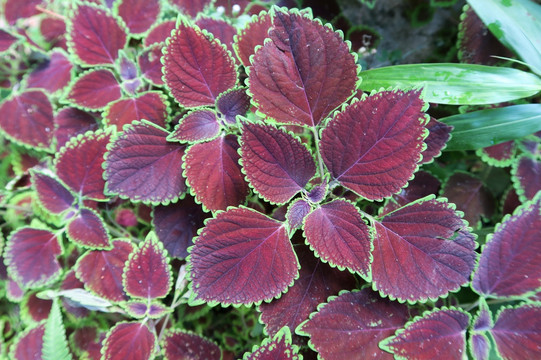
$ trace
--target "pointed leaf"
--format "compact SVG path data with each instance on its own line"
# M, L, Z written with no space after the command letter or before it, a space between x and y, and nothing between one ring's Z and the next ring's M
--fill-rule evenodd
M206 8L211 2L211 0L166 0L182 13L186 14L194 18Z
M517 193L521 201L524 202L533 199L536 194L541 188L541 161L535 158L530 157L526 155L522 155L514 163L512 171L512 180Z
M476 360L488 360L491 348L490 343L486 335L475 333L477 334L472 334L470 339L471 353Z
M301 227L305 218L312 210L310 204L302 199L297 199L289 206L287 210L286 217L290 230L291 231Z
M244 179L240 166L238 162L239 156L237 152L238 146L236 135L223 135L209 142L192 145L188 150L184 158L185 164L185 175L188 183L198 202L202 203L206 209L213 211L220 210L224 210L229 206L236 206L243 204L249 191L248 185Z
M79 134L83 134L89 131L93 131L98 129L98 125L95 118L91 114L75 108L69 107L65 107L56 113L54 120L55 125L54 136L55 136L58 150L68 142L70 138Z
M53 302L51 312L45 324L45 329L43 337L43 345L42 352L43 360L68 360L72 359L68 346L68 343L66 337L65 329L57 298Z
M134 359L147 360L152 359L156 348L157 342L155 334L145 324L137 322L122 322L116 324L107 334L101 351L103 360L118 360L130 358Z
M433 359L437 358L443 354L450 360L454 359L459 360L466 358L466 342L465 335L470 319L470 315L462 310L445 308L426 313L421 317L417 317L411 322L409 322L403 330L399 330L396 335L383 341L380 346L384 349L393 353L398 357L421 359Z
M109 70L105 69L87 71L79 76L72 85L66 99L74 105L85 108L95 110L100 110L104 108L110 103L121 97L121 88L113 73Z
M269 125L265 125L245 123L242 128L241 147L243 169L249 182L254 188L265 200L278 204L286 203L296 194L303 189L310 179L315 175L316 167L311 152L296 138L286 132Z
M165 127L168 114L168 103L166 97L160 92L152 91L140 94L132 98L125 99L121 99L109 104L105 110L103 117L107 125L115 125L118 130L122 130L124 125L129 124L135 120L147 120L161 127Z
M216 360L221 360L221 350L216 344L206 339L195 334L177 329L168 330L161 343L164 353L165 360L186 359L193 358L197 359Z
M427 147L422 153L423 158L422 159L421 164L424 164L432 162L434 158L439 156L441 154L441 150L445 147L447 142L451 136L450 134L453 128L450 126L438 121L431 116L430 119L426 126L429 131L428 137L425 140Z
M32 292L26 294L21 304L21 315L26 321L28 317L29 322L40 322L47 319L51 311L52 304L52 300L46 300L36 297L37 292Z
M141 52L137 59L140 71L143 77L151 83L155 85L160 86L164 84L162 77L162 64L160 60L162 56L162 44L158 44L150 47Z
M245 67L250 66L250 58L255 52L255 47L264 45L264 41L268 36L268 29L272 26L271 17L267 12L263 12L258 16L254 15L249 23L243 28L239 32L235 39L234 46L237 56Z
M189 261L191 268L192 289L198 299L208 302L220 302L224 304L246 304L257 303L277 297L289 287L298 275L298 262L287 235L286 228L281 223L255 211L245 208L232 208L227 211L219 213L215 218L208 221L190 251Z
M161 11L161 4L160 0L122 0L116 2L114 8L116 12L124 21L131 35L143 35L155 23L159 16Z
M227 123L232 124L236 123L236 115L245 115L250 107L250 99L246 92L244 88L234 88L220 94L216 101L216 107L219 112L225 119Z
M333 32L331 28L326 26L308 16L297 13L286 13L276 9L272 20L274 24L269 31L270 42L265 43L254 55L249 71L249 87L253 102L260 111L280 123L316 126L334 110L353 94L358 80L355 58L350 52L340 33Z
M53 177L44 172L32 171L32 182L36 191L40 204L48 211L54 214L59 214L70 208L73 204L75 199L69 190L61 183Z
M43 346L43 337L45 330L45 324L43 323L28 329L23 332L24 333L19 334L14 342L11 347L10 354L10 358L21 360L34 360L37 358L41 358L41 350Z
M72 71L73 65L63 51L53 51L49 60L39 66L33 71L29 75L27 79L27 88L40 88L51 94L63 89L69 84L72 76Z
M269 360L273 359L290 360L298 360L302 359L302 356L298 355L299 347L292 345L290 328L285 327L277 333L272 339L268 338L264 340L260 347L254 346L251 353L248 353L243 356L243 360Z
M106 179L106 191L111 194L117 194L125 198L129 198L134 201L141 201L145 203L164 204L177 200L185 191L186 187L182 173L182 158L184 151L184 146L166 141L168 132L162 128L146 121L132 123L115 139L106 155L104 178ZM149 174L156 174L150 178L149 178Z
M484 360L488 360L491 348L491 344L488 338L485 334L487 330L491 330L493 326L492 315L484 299L481 299L479 309L476 316L473 321L473 329L470 330L470 348L472 355L474 355L475 359Z
M235 86L237 77L234 60L218 40L207 37L198 27L192 27L180 22L172 36L168 39L163 58L163 72L165 81L173 96L183 107L194 107L208 105L213 105L219 94Z
M167 20L160 23L152 27L152 28L144 38L143 43L145 47L149 47L154 44L163 43L169 37L176 26L176 20Z
M467 231L464 222L451 205L440 200L428 199L413 203L389 214L380 222L375 222L376 234L374 241L372 272L373 288L393 299L412 302L434 299L457 289L468 282L474 267L477 256L474 250L476 246L474 235Z
M220 124L218 121L216 114L213 110L203 109L199 109L190 112L180 119L179 123L175 128L175 129L168 137L168 141L177 141L182 142L195 143L213 139L219 134L220 128Z
M92 249L108 250L112 248L109 235L104 223L100 216L92 210L87 208L80 208L76 215L72 217L67 225L66 232L67 235L70 240L79 245Z

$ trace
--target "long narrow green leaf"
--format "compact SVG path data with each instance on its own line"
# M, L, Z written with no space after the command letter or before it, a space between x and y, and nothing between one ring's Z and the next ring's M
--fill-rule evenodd
M45 360L72 360L69 350L59 305L58 302L58 298L53 299L53 304L49 316L45 325L45 330L43 339L42 358Z
M541 91L541 79L533 74L510 68L465 64L443 63L439 64L422 64L400 65L373 69L361 72L362 82L360 88L364 91L369 91L392 87L407 88L424 88L423 97L428 102L444 104L463 105L489 104L503 102L531 96Z
M541 5L536 4L531 1L525 0L467 0L470 5L492 33L506 46L516 52L522 60L524 60L534 72L541 75Z
M500 108L487 109L448 117L439 119L441 121L453 126L452 137L445 150L472 150L497 144L506 141L517 139L541 130L541 104L527 104L523 105L517 105Z

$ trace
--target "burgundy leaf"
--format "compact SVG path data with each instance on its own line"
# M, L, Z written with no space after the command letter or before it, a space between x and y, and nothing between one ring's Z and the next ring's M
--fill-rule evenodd
M143 43L145 47L149 47L152 45L162 43L169 37L176 26L176 20L167 20L155 25L143 39Z
M214 105L215 101L219 94L235 86L237 79L236 67L234 60L218 40L209 38L197 27L191 27L181 22L172 36L168 39L163 58L163 72L165 81L175 99L184 107L195 107L209 105Z
M14 359L21 360L30 360L41 359L43 343L43 338L45 331L45 324L43 323L35 326L26 330L18 336L12 345L13 349L10 350L10 354L13 354Z
M273 19L273 25L269 31L269 36L272 41L266 43L257 51L252 59L252 65L249 69L249 87L253 102L261 112L280 123L310 126L316 126L355 92L358 78L355 58L350 52L340 33L333 32L331 28L327 27L305 15L298 13L286 13L276 9Z
M69 239L75 243L82 246L93 249L108 250L112 248L110 237L103 221L99 215L91 209L85 208L80 208L77 214L71 218L68 224L67 223L66 233Z
M54 119L55 125L55 129L54 133L56 140L58 150L68 142L70 138L79 134L83 134L88 131L93 131L98 129L98 124L95 119L91 114L75 108L70 107L66 107L58 111Z
M220 94L216 101L216 107L219 112L225 119L227 123L232 124L236 123L236 115L245 115L250 107L250 99L246 92L245 88L234 88Z
M179 123L175 128L175 129L168 137L168 141L175 141L193 143L214 139L219 134L220 128L220 124L218 121L216 114L213 110L203 109L199 109L190 112L180 119Z
M190 259L192 287L196 298L209 302L219 302L223 304L249 304L271 299L278 296L290 286L298 275L298 262L287 235L286 227L279 222L248 208L231 208L227 211L220 213L208 222L201 232L190 252Z
M17 19L24 18L28 18L39 13L39 11L35 6L41 5L43 1L41 0L6 0L3 5L4 11L4 16L9 25L14 25Z
M392 359L392 355L386 353L378 347L378 343L389 336L404 325L409 318L408 306L383 299L369 289L359 291L341 293L339 297L334 297L300 326L298 332L303 335L310 336L310 344L324 359L352 359L356 358L363 359Z
M54 123L52 106L47 96L42 91L30 90L14 96L1 103L0 108L0 130L10 138L27 146L38 149L45 150L49 150L52 144Z
M54 281L59 277L61 270L60 265L56 258L63 252L60 242L56 234L48 230L28 227L24 227L17 230L11 234L7 242L4 252L5 261L8 271L12 278L24 287L31 288L40 287Z
M541 194L531 202L527 203L515 210L512 216L507 215L497 227L493 235L490 235L482 251L481 257L472 282L472 288L480 294L501 297L522 296L539 288L541 280L541 243L538 236L541 231Z
M194 358L192 359L221 360L221 350L216 344L206 339L195 334L177 329L168 330L161 343L164 353L164 357L166 360L187 359Z
M165 206L156 206L153 211L152 216L152 224L159 239L162 243L170 256L182 259L188 256L187 248L193 244L192 240L197 234L197 230L204 225L203 220L207 217L202 210L200 205L196 204L191 197L188 196L176 203Z
M311 211L311 207L309 203L302 199L298 199L290 204L287 210L286 217L290 231L294 230L301 227L305 218Z
M132 252L124 269L123 278L123 282L126 293L132 297L149 299L163 298L169 293L172 283L172 279L171 268L167 257L167 253L158 239L152 231L141 244L139 248Z
M541 306L538 304L524 304L513 308L511 307L504 308L498 315L493 329L490 331L494 339L498 349L499 354L505 359L534 359L538 358L541 351Z
M296 138L286 132L269 125L243 123L241 142L242 164L248 180L253 187L264 199L273 203L282 204L287 202L306 186L309 180L315 175L316 168L312 153Z
M95 132L90 132L73 139L68 143L56 154L55 163L56 173L60 179L73 191L86 198L98 201L108 199L104 194L104 186L105 182L102 176L103 171L102 166L104 155L106 151L106 147L109 142L111 137L111 132L98 130Z
M73 65L63 51L53 51L49 60L30 73L27 79L27 88L40 88L52 94L66 87L69 83L71 79Z
M89 251L78 260L75 266L76 275L84 284L86 289L95 293L103 298L115 302L119 302L128 299L123 290L122 277L124 266L130 255L133 249L133 245L129 241L119 240L112 241L113 249L108 251L100 250Z
M237 152L238 146L236 135L222 135L212 141L193 145L188 149L184 158L185 164L185 174L187 181L198 202L202 203L206 209L213 211L220 210L224 210L229 206L237 206L244 203L249 191L248 185L244 179L240 166L238 162L239 156Z
M24 291L18 283L10 278L8 278L6 285L6 297L12 302L19 302L23 299L24 295Z
M70 299L64 297L62 300L62 304L65 310L69 313L73 315L77 318L83 318L89 315L89 310L83 307L77 306L78 304L75 303ZM70 270L67 274L62 282L60 289L63 290L80 289L84 289L84 284L77 278L74 270Z
M129 301L123 305L126 310L130 316L137 318L142 318L146 316L153 318L158 318L164 315L170 310L162 304L158 303L148 303L146 299L145 301Z
M517 193L520 199L523 203L534 198L536 194L541 188L541 161L523 154L514 163L512 171L512 180Z
M113 73L110 70L104 69L88 71L79 76L72 85L66 99L73 104L82 107L94 110L101 110L110 103L121 97L121 88Z
M141 359L152 359L156 348L156 336L145 324L137 322L120 322L115 325L107 334L102 351L102 360Z
M36 296L36 292L31 292L26 296L21 305L21 310L23 315L28 316L32 322L39 322L47 319L49 315L52 305L52 300L41 299Z
M372 269L373 287L383 295L403 301L413 302L436 298L456 290L467 283L474 268L477 256L474 250L476 246L474 235L467 231L464 222L455 211L452 205L439 200L427 199L412 204L395 211L385 217L382 222L375 222L376 234L374 242Z
M344 200L334 200L319 207L313 211L306 217L304 225L304 232L307 242L320 258L332 266L336 266L340 269L346 268L353 272L357 272L365 278L370 278L371 248L371 242L372 236L368 227L355 206Z
M158 44L144 50L138 57L138 63L142 76L146 79L151 83L158 86L165 84L162 78L162 66L161 62L162 50L162 45Z
M383 91L365 98L348 106L335 116L322 132L321 151L325 164L334 178L347 188L370 200L379 200L398 192L405 186L417 167L422 149L422 140L425 131L423 110L424 104L418 91L404 92L398 91Z
M167 1L181 12L181 13L186 14L194 18L200 13L208 6L209 6L212 0L169 0Z
M166 204L179 198L185 192L186 187L182 173L182 158L184 151L184 146L166 141L168 132L162 128L147 121L135 122L129 126L115 139L106 156L104 177L107 182L107 192L136 201L156 204L161 203Z
M36 172L31 172L32 176L32 182L35 189L40 204L48 211L54 214L59 214L70 208L73 204L75 199L73 195L65 186L53 177L44 172L34 171Z
M292 345L291 334L289 328L285 327L277 333L272 339L268 338L264 340L260 347L254 346L251 353L247 353L243 356L243 360L269 360L273 359L288 360L299 360L303 358L298 355L299 347Z
M123 0L120 2L115 2L115 9L117 13L124 21L131 35L141 35L151 28L151 26L155 23L159 16L161 11L161 4L160 0Z
M423 314L423 317L416 317L413 321L408 323L404 329L398 331L396 335L388 339L384 340L381 344L382 348L395 354L396 357L421 359L435 359L440 357L444 353L446 359L453 360L451 359L461 360L466 357L466 340L465 338L466 330L469 325L470 315L462 310L454 309L439 309Z
M138 222L137 216L136 215L133 210L123 208L125 209L118 209L115 213L115 220L120 226L127 227L132 227L137 226Z
M127 36L124 30L107 9L91 4L77 3L73 13L68 24L68 31L70 39L68 43L70 50L82 65L113 65L118 57L118 51L124 48L127 42Z
M229 51L234 52L233 45L234 36L237 34L237 30L230 24L224 20L207 17L200 17L196 20L195 24L201 28L209 32L219 40L222 44L226 45Z
M135 120L147 120L161 127L165 127L168 114L168 103L166 97L160 92L152 91L140 94L135 97L126 99L121 99L109 104L104 113L104 119L108 125L115 125L118 130L122 129L124 125L129 124Z
M46 17L41 20L39 27L41 35L42 35L46 42L50 44L51 48L57 47L67 51L66 32L66 24L64 20L58 18L52 17Z
M250 66L250 58L255 52L256 46L264 46L264 41L268 36L268 29L272 26L271 17L266 11L257 16L253 16L250 22L240 30L235 40L234 46L237 56L245 67Z
M0 53L5 51L9 49L12 45L19 41L20 38L14 36L7 32L7 31L0 29Z
M441 151L445 146L447 142L450 138L453 127L446 124L438 121L431 116L430 119L426 126L429 131L428 137L425 140L427 147L422 153L422 159L421 164L424 164L432 162L434 158L439 156L441 153Z
M516 150L515 141L506 141L486 148L480 149L476 152L484 161L493 166L501 167L505 167L510 165L513 163Z
M476 360L488 360L491 346L488 338L483 334L475 333L471 335L470 340L471 352Z
M415 178L409 182L407 187L401 190L400 193L393 195L391 199L387 202L382 210L381 214L386 214L408 204L409 203L433 194L437 195L441 184L436 177L425 171L419 171L415 173Z
M136 79L138 74L137 69L135 62L128 58L126 54L122 51L118 60L117 61L117 68L121 78L123 81Z
M515 189L511 187L506 193L504 196L502 210L502 214L504 215L508 214L512 214L515 209L519 206L521 205L521 203Z

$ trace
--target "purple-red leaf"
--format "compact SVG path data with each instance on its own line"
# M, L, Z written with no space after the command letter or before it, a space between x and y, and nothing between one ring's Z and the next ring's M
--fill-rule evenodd
M123 290L122 277L124 266L130 254L133 250L133 245L128 241L116 240L112 242L113 249L108 251L101 250L89 251L78 260L75 266L76 275L84 284L86 289L95 293L105 299L116 302L128 299Z
M150 299L163 298L169 293L172 282L171 268L167 257L167 253L158 239L152 231L147 236L145 240L130 256L123 273L123 282L126 293L132 297Z
M39 287L54 281L60 276L61 268L57 258L63 251L57 235L49 230L25 227L17 230L11 234L7 242L4 254L6 266L11 277L24 287L33 288Z
M298 199L291 203L287 210L286 217L289 227L290 231L294 230L301 227L303 223L304 219L311 211L311 207L309 203L302 199Z
M311 202L316 204L317 203L321 202L325 197L327 195L328 185L327 183L323 183L312 188L310 192L307 195L307 197L310 201Z
M195 334L177 329L168 330L161 343L163 350L165 360L190 359L221 360L221 350L216 344L206 339Z
M72 193L61 183L55 178L44 172L34 171L36 172L31 172L32 176L32 181L40 204L48 211L54 214L59 214L70 208L73 204L75 199Z
M62 89L68 85L71 79L73 65L63 51L53 51L48 61L42 64L36 69L30 73L27 79L27 88L41 88L52 94Z
M206 8L211 2L211 0L169 0L167 1L181 12L181 13L186 14L194 18Z
M182 173L182 158L185 147L179 144L167 142L168 132L162 128L147 121L135 122L129 126L115 139L106 155L104 178L106 179L107 193L116 194L134 201L141 201L145 203L164 204L177 200L185 191L186 187Z
M512 180L515 188L520 199L523 203L534 198L536 194L541 188L541 162L535 158L526 155L522 155L515 162L512 171Z
M299 348L292 344L290 328L285 327L271 338L266 338L260 346L254 346L251 353L247 353L243 356L243 360L270 360L274 359L287 360L299 360L303 358L298 355Z
M184 158L185 164L185 175L188 183L198 202L202 203L206 209L213 211L220 210L224 210L229 206L238 206L244 202L249 191L248 185L244 179L240 166L238 162L239 158L237 151L238 147L237 138L235 135L223 135L207 143L194 144L188 149Z
M298 13L286 13L276 9L272 19L273 25L269 31L269 36L272 41L266 43L257 51L252 59L252 65L249 69L249 88L254 103L261 112L281 123L311 126L316 126L334 110L352 95L356 88L358 78L355 57L349 52L349 48L340 34L305 15Z
M418 91L383 91L365 98L346 107L332 119L322 133L321 152L324 162L334 179L338 180L342 185L367 199L380 200L400 191L405 186L415 170L420 159L425 132L423 111L424 104Z
M474 359L479 360L488 360L491 346L489 341L485 334L477 333L473 333L470 338L470 342L471 352L474 357Z
M264 44L264 40L268 37L268 31L272 24L270 14L264 12L257 16L253 16L250 23L247 24L239 33L235 39L234 46L237 56L245 67L250 66L250 58L255 52L256 46L261 46Z
M399 193L392 196L382 209L381 214L386 214L408 204L409 203L433 194L437 195L441 184L436 177L425 171L419 171L415 173L415 178L409 182L407 187L403 189Z
M144 47L149 47L154 44L158 44L164 42L171 34L172 30L174 30L176 26L176 20L167 20L152 27L152 28L143 40Z
M201 142L215 138L219 134L220 128L220 124L218 121L216 114L213 110L203 109L199 109L190 112L180 119L179 123L175 128L175 129L168 137L168 141L175 141L193 143Z
M446 124L438 121L431 116L430 119L426 126L429 131L429 133L425 141L427 147L422 153L423 158L422 159L421 164L430 163L433 159L441 154L441 151L445 146L447 142L450 138L450 134L453 128L453 127Z
M371 242L372 236L368 227L355 206L344 200L334 200L319 207L310 213L305 219L304 230L306 241L321 259L332 266L336 266L340 269L346 268L353 272L357 272L366 279L370 278L371 248Z
M88 248L95 249L108 250L112 248L108 232L103 221L97 213L90 209L86 208L80 208L76 215L72 217L67 225L66 232L67 235L70 240L77 244Z
M154 91L142 93L132 98L125 99L121 99L109 104L105 110L104 115L105 122L109 125L115 125L118 130L122 129L124 125L129 124L136 120L147 120L161 127L165 127L168 114L168 104L165 96L161 92Z
M373 243L374 244L372 268L373 287L382 294L399 300L413 302L436 298L456 290L467 283L474 268L477 255L474 250L476 245L474 236L466 230L464 222L451 205L439 200L429 199L413 203L393 212L385 217L382 222L375 222L376 233Z
M55 129L54 133L56 140L58 150L68 142L70 138L79 134L83 134L89 131L93 131L98 129L98 124L95 119L91 114L75 108L69 107L60 109L54 119L55 125Z
M208 221L190 251L189 263L191 267L192 288L196 298L209 302L219 302L223 304L249 304L271 299L278 296L290 286L298 275L298 261L288 238L286 228L283 224L262 214L247 208L232 208L227 211L219 213L215 218Z
M396 335L388 339L384 340L381 344L382 348L395 354L396 357L405 358L413 358L421 360L425 359L430 360L438 358L445 354L445 359L454 360L452 359L461 360L466 358L466 330L469 326L470 314L458 309L439 309L423 314L423 317L416 317L413 321L408 323L404 329L398 331Z
M118 23L115 17L112 16L109 11L101 7L86 3L86 4L77 3L73 13L70 17L68 28L70 40L68 44L70 50L82 65L113 65L118 57L118 51L124 48L127 42L127 36L124 30Z
M98 130L95 132L90 132L73 139L62 148L60 152L56 154L55 163L56 173L61 180L74 192L86 198L99 201L108 199L104 194L104 186L105 182L102 176L103 171L102 166L104 155L111 136L110 132Z
M219 94L235 86L237 79L237 74L234 60L218 40L209 38L197 27L190 27L184 23L180 23L172 36L168 39L163 58L163 67L164 79L172 94L179 104L185 107L195 107L209 105L214 105L215 101Z
M39 13L39 10L35 7L42 4L43 0L27 0L23 1L17 0L7 0L1 5L3 6L4 14L3 14L9 25L14 25L17 19L24 18L28 18L34 15Z
M236 115L245 115L250 107L250 99L246 92L244 88L235 88L227 91L219 95L216 101L216 107L219 112L225 119L227 123L232 124L236 123Z
M233 43L234 37L237 33L237 30L230 24L224 20L207 17L199 17L195 23L198 26L202 29L206 30L218 39L222 44L226 45L229 51L234 52Z
M472 281L472 286L474 290L483 295L502 297L522 296L539 288L541 283L541 243L538 238L541 231L541 195L537 195L534 201L527 203L515 210L512 216L507 215L494 233L488 240L482 251L480 260Z
M273 203L282 204L287 202L306 186L309 180L314 176L316 169L315 163L311 153L297 138L286 132L269 125L246 123L242 127L241 148L241 154L243 168L248 180L253 187L264 199Z
M7 31L0 29L0 53L5 51L7 50L21 38L19 38L14 36L7 32Z
M36 326L26 330L18 336L12 345L12 349L10 351L14 359L21 360L30 360L41 359L42 350L43 344L43 338L45 331L45 324L43 323Z
M153 318L159 318L164 315L170 310L162 304L157 302L150 303L149 304L147 300L143 301L130 301L124 304L123 306L126 310L130 316L137 318L142 318L146 316Z
M30 90L14 96L1 104L0 109L0 130L10 138L27 146L38 149L49 150L52 144L54 123L52 106L46 94L41 91L34 90Z
M151 27L156 21L161 11L161 4L160 0L123 0L120 2L115 2L115 9L117 13L124 21L131 35L141 35L151 28Z
M389 360L393 358L378 347L378 343L392 334L404 325L409 318L409 311L407 306L381 298L375 293L368 289L352 292L345 292L333 298L300 326L298 332L303 335L310 336L310 346L319 352L321 357L327 359L382 359Z
M486 330L491 330L493 326L492 315L484 299L480 300L479 310L473 321L473 325L471 330L469 343L471 352L475 359L482 360L488 360L491 347L490 342L486 335Z
M119 360L130 359L145 360L152 359L156 348L156 337L154 332L149 329L147 325L137 322L122 322L116 324L107 334L101 351L103 360Z
M65 20L50 16L52 17L46 17L42 19L39 25L40 32L46 42L50 44L51 48L61 48L67 51L66 34L66 25Z
M158 86L165 84L162 78L162 65L160 60L162 55L162 44L158 44L150 47L141 52L137 59L141 74L146 79L151 83Z
M22 315L29 318L32 322L39 322L44 320L48 318L52 305L52 300L41 299L36 296L36 292L32 292L27 294L21 304Z
M79 76L72 85L66 99L71 103L77 106L94 110L101 110L110 103L121 97L121 88L114 74L110 70L104 69L87 71Z
M486 148L480 149L476 152L484 161L493 166L501 167L505 167L510 165L513 163L516 150L515 141L507 141Z

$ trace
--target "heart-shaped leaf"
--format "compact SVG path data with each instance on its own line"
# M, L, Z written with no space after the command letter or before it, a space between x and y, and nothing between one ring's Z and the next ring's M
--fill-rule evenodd
M92 249L108 250L112 248L108 231L101 217L94 211L88 208L80 208L75 216L70 219L66 229L66 234L70 240L79 245Z
M155 23L159 16L161 11L161 4L160 0L122 0L114 2L114 10L124 21L131 35L137 35L142 36Z
M91 114L75 108L69 107L65 107L57 112L54 119L55 127L54 136L55 136L58 150L68 142L70 138L79 134L83 134L89 131L93 131L98 129L98 124L95 119Z
M179 124L176 125L175 129L168 137L168 141L177 141L182 142L195 143L213 139L219 134L220 128L220 124L218 121L216 114L213 110L203 109L199 109L190 112L180 119Z
M168 330L161 343L164 353L165 360L171 360L188 358L192 358L212 360L221 360L221 350L216 344L206 339L195 334L177 329Z
M65 211L71 207L75 200L73 195L63 184L53 177L45 172L31 171L32 177L32 182L37 194L39 202L46 210L54 214L59 214Z
M291 334L289 328L284 327L273 337L265 339L260 346L254 346L251 353L248 353L243 356L243 360L262 360L271 359L294 360L299 360L303 358L298 355L299 348L295 345L292 345Z
M104 108L110 103L121 97L121 88L114 74L110 70L104 69L91 70L84 73L77 78L71 86L66 98L69 102L79 107L94 110L100 110Z
M161 127L165 127L169 111L166 97L161 92L153 91L140 94L131 98L121 99L111 103L107 107L103 115L106 124L115 125L118 130L122 129L124 125L129 124L136 120L147 120Z
M149 47L152 45L161 43L165 42L168 37L169 37L176 26L176 20L167 20L154 25L143 39L143 43L145 47Z
M541 161L533 157L526 155L522 155L514 163L512 171L512 178L513 184L522 203L532 199L541 188Z
M53 94L67 86L71 79L73 65L65 54L65 52L60 50L52 50L49 60L42 64L28 75L27 81L27 88L40 88L51 94Z
M224 117L226 122L233 125L236 121L236 115L245 115L250 107L250 99L246 92L245 88L234 88L224 92L220 94L216 101L216 107L220 114Z
M271 16L266 12L262 12L258 16L254 15L249 23L239 31L238 35L235 38L234 46L237 56L245 67L250 66L250 58L255 52L255 47L264 45L264 41L268 36L268 30L272 25Z
M157 339L155 333L150 330L144 323L136 322L120 322L115 325L107 334L101 351L103 360L118 360L130 358L137 359L152 359L155 351Z

